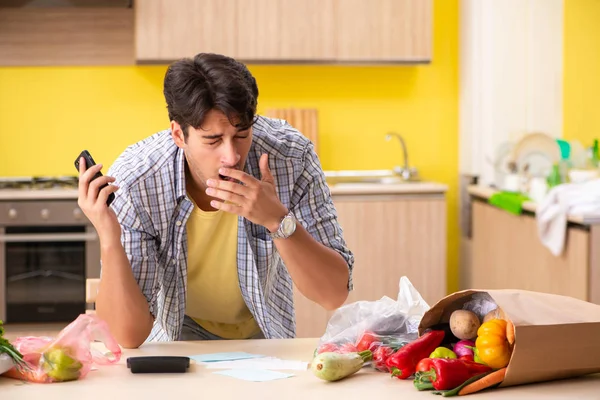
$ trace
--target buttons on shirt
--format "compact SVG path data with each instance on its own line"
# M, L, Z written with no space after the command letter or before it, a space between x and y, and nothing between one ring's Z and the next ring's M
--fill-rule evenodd
M183 225L182 224L182 223L179 219L177 222L176 220L176 225L179 226Z

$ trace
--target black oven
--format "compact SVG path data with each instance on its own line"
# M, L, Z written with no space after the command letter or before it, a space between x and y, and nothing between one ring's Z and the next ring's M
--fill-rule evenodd
M99 250L97 234L94 229L78 207L75 199L71 200L36 200L0 201L0 318L10 323L53 322L70 322L86 310L85 297L86 278L95 277L99 274Z

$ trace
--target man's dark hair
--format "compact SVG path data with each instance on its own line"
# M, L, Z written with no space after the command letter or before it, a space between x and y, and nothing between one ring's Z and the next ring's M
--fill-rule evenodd
M192 58L185 58L172 63L167 70L165 75L163 92L165 97L170 121L175 121L181 126L186 139L188 134L188 127L191 126L197 129L201 127L208 112L213 109L223 112L232 124L241 129L247 129L253 124L257 107L258 89L256 81L245 65L227 56L209 53L201 53Z

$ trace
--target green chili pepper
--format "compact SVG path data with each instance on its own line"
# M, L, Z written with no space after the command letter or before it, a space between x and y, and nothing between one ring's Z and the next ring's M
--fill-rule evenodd
M456 359L457 357L455 353L451 350L445 347L438 347L430 354L429 358L439 358L452 359Z

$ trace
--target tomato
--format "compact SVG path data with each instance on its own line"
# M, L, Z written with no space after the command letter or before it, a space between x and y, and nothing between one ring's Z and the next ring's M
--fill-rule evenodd
M320 354L326 352L339 352L339 348L336 344L332 343L326 343L322 345L317 349L317 354Z
M459 359L464 360L470 361L474 361L474 356L472 355L462 355L464 356L460 356Z
M416 372L426 372L431 370L432 366L432 359L430 358L425 358L421 360L420 360L416 367Z
M373 350L375 349L371 347L378 347L374 343L379 341L377 337L374 333L369 331L365 331L357 342L356 347L359 351L370 350L374 351Z
M345 353L358 352L358 351L355 345L351 343L347 343L343 345L342 345L339 350L340 353Z
M386 364L386 361L389 356L395 352L392 348L384 346L378 346L373 352L373 364L374 368L380 371L385 372L389 372L389 369Z

